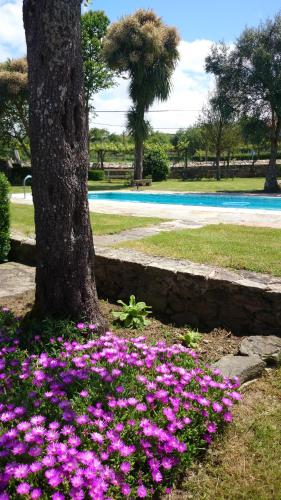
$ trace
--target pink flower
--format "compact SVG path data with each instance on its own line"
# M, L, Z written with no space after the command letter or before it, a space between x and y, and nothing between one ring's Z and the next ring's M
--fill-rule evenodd
M208 432L211 433L215 433L217 429L217 427L216 423L213 422L209 422L211 423L208 423L207 428Z
M232 422L233 418L233 415L229 412L227 412L223 414L223 418L225 422Z
M89 396L89 395L88 391L84 390L83 390L79 393L81 397L85 398Z
M147 410L147 406L143 403L138 403L136 406L136 410L140 412L143 412Z
M24 483L19 484L16 490L18 494L22 495L26 495L28 494L30 490L30 486L29 483L25 482L22 482Z
M229 396L233 399L237 401L240 401L242 398L241 394L235 391L234 391L230 393L229 392Z
M22 479L26 477L29 473L29 469L28 465L22 464L21 464L17 466L14 471L14 477L18 479Z
M139 498L143 498L147 497L147 490L144 485L142 485L138 487L137 492Z
M160 471L156 471L152 473L152 477L154 481L158 483L161 482L162 482L163 478L161 473Z
M222 401L222 402L225 406L229 407L233 406L233 403L229 398L223 397L221 401Z
M82 330L86 328L86 325L83 323L79 323L76 325L77 329Z
M125 484L122 485L121 490L122 494L126 496L129 496L131 492L131 489L129 485L125 483Z
M223 406L217 402L214 402L212 407L213 407L214 412L219 413L221 413L223 409Z
M130 472L131 468L131 464L128 462L123 462L120 467L120 469L124 474L128 474L126 473Z
M30 492L30 496L32 500L36 500L42 496L42 490L40 488L36 488L34 489Z

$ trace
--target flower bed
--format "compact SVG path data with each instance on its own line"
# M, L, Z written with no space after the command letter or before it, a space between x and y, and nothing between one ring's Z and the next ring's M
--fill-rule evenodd
M239 385L237 380L223 380L217 371L212 371L198 361L196 353L180 345L167 346L163 341L149 346L143 336L125 340L109 332L100 337L95 336L95 326L80 324L63 328L53 336L37 333L28 342L19 329L17 321L7 309L0 312L0 500L12 498L41 498L59 500L66 498L81 499L155 498L169 491L173 484L184 472L195 456L202 452L226 423L232 421L231 406L241 397L236 390ZM29 350L23 349L23 340L29 345Z

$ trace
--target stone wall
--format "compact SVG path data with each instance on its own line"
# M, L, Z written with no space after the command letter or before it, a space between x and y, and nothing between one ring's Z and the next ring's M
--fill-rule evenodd
M221 174L222 178L228 178L237 177L241 178L256 177L265 177L267 169L267 164L257 164L253 165L247 164L233 164L228 167L221 165ZM193 164L186 169L182 166L175 166L171 167L170 176L172 178L180 178L184 175L186 179L207 178L216 178L216 167L209 165L197 165ZM281 175L281 167L279 164L277 167L278 171L278 175Z
M99 248L96 253L96 279L99 296L108 299L115 301L120 298L127 300L131 294L135 294L138 300L144 300L147 304L152 306L154 314L169 322L179 325L189 325L202 331L208 331L216 327L223 327L241 335L256 334L270 334L281 335L281 279L271 277L248 272L237 272L184 261L147 256L133 251ZM35 261L35 247L33 241L23 242L13 239L12 244L11 259L33 265Z

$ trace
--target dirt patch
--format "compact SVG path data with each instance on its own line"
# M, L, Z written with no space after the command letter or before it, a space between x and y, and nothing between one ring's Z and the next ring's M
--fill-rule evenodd
M178 342L178 337L186 331L186 328L179 328L169 324L165 324L154 318L150 318L150 325L143 331L130 330L116 327L112 325L112 311L121 309L117 305L106 301L100 301L100 305L104 315L107 319L111 329L119 336L128 337L144 335L148 341L154 343L160 340L164 340L168 343L173 343ZM196 349L202 359L206 362L212 362L217 360L223 356L229 354L237 354L242 338L234 335L230 332L224 329L216 329L210 332L202 333L202 339ZM1 299L0 305L10 308L17 316L24 316L32 307L34 300L34 292L30 291L25 293L14 296Z
M5 297L1 298L0 302L0 306L4 307L8 307L10 309L18 316L23 316L28 312L30 311L33 305L34 301L34 295L35 297L34 291L28 291L22 294L18 294L11 297Z

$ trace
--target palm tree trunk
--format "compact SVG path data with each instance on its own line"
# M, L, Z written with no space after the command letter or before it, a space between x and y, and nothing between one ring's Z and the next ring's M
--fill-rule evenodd
M143 176L143 164L144 142L144 131L145 127L144 120L144 115L145 109L142 104L138 103L135 109L136 113L135 136L135 154L134 177L135 180L142 180Z
M280 187L278 183L277 176L276 159L277 161L278 146L281 127L281 117L275 118L275 114L276 113L272 112L272 122L271 145L271 155L269 163L267 170L264 188L266 192L272 193L280 191Z
M99 309L94 272L94 248L89 216L87 193L88 166L89 164L84 96L80 30L81 0L23 0L23 13L27 44L27 53L29 72L30 135L33 180L33 195L35 216L37 263L36 274L36 292L34 314L41 316L49 316L76 319L80 318L96 323L98 330L103 331L106 327L104 319Z
M143 143L142 139L138 139L135 143L135 160L134 179L137 180L141 180L143 176Z

